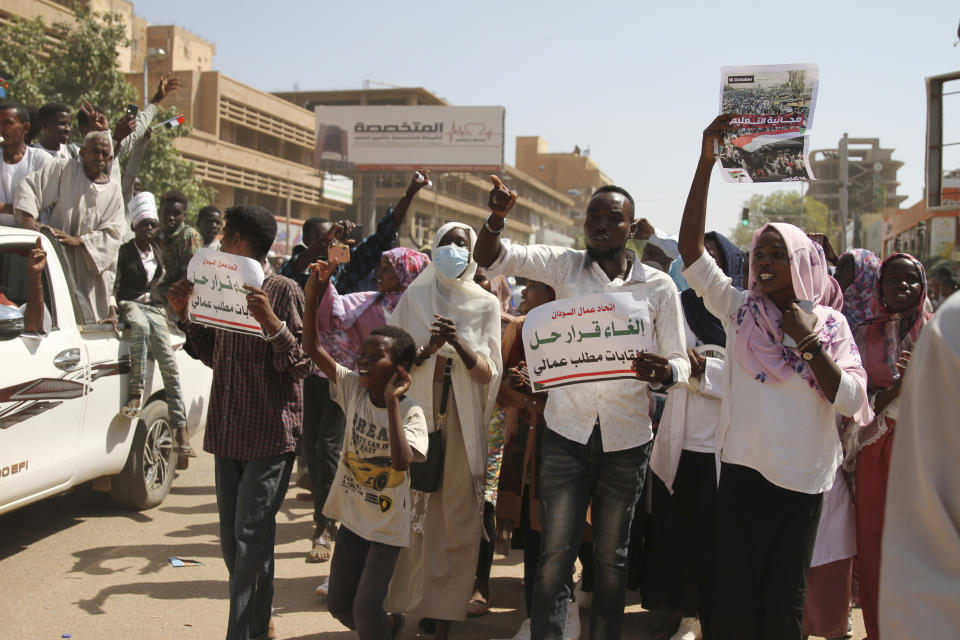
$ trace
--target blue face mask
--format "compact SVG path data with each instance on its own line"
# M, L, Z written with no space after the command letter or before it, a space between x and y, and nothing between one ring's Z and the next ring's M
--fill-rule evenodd
M450 279L455 279L465 270L469 262L469 252L464 248L451 244L438 247L434 249L432 258L433 263L443 276Z

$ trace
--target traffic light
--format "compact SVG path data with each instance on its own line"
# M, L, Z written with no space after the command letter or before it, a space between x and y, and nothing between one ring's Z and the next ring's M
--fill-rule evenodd
M748 207L743 207L741 214L741 226L745 227L749 226L749 213L750 211Z

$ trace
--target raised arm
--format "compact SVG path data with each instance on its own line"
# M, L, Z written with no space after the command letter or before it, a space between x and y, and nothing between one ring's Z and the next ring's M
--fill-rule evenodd
M489 267L499 255L502 247L499 236L505 225L505 218L516 203L518 196L517 191L509 191L497 175L490 175L493 185L488 202L491 213L484 225L478 231L478 236L474 248L473 258L483 268Z
M28 257L28 276L29 286L24 319L25 331L32 333L41 333L43 329L43 323L45 312L43 294L43 276L46 266L46 253L42 246L41 240L38 236L34 248L30 250Z
M305 291L306 299L304 313L303 349L312 360L329 380L336 380L336 362L323 347L320 343L317 320L317 310L320 298L327 286L336 264L320 261L310 265L310 274Z
M679 250L685 266L689 266L701 256L704 250L704 242L706 207L711 172L716 160L715 146L719 150L723 133L730 130L729 121L732 115L724 114L719 116L704 130L701 149L697 167L684 209L678 240Z
M399 232L411 203L418 191L429 183L429 171L424 170L415 172L405 193L398 203L392 214L395 232Z

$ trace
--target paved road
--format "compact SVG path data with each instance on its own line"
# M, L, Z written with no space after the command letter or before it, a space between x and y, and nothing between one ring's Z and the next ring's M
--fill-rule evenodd
M226 570L220 558L212 457L203 453L187 470L179 473L171 493L161 506L141 513L114 508L104 496L85 488L0 516L0 581L6 595L0 601L1 637L23 639L58 638L69 632L74 640L157 640L189 638L208 640L223 637L228 604ZM295 500L296 488L292 486L278 519L275 615L278 637L290 640L355 638L328 614L323 602L313 592L330 566L304 563L312 527L310 503ZM521 555L516 551L506 558L497 556L493 572L494 607L488 615L456 625L451 636L456 639L510 638L522 620ZM631 592L624 634L626 640L645 640L657 637L650 629L658 619L654 613L644 612ZM201 560L202 566L174 568L168 562L169 555ZM403 638L416 638L415 625L409 624Z

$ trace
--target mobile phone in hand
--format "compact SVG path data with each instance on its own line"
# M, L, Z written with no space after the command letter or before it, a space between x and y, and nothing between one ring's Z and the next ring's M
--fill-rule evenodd
M341 264L350 262L350 249L348 245L340 243L335 243L330 246L328 250L328 257L329 261L339 263Z
M128 104L126 111L126 115L129 116L136 117L138 113L139 109L138 105L134 104Z

